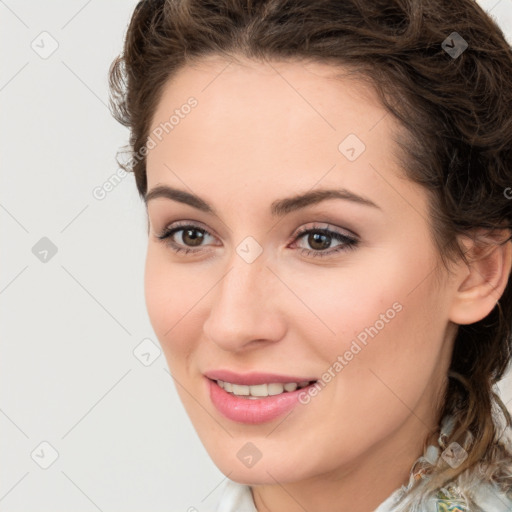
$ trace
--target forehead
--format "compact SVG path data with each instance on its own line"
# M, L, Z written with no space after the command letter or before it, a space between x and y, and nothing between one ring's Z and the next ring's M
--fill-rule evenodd
M151 123L152 129L168 118L173 109L178 109L193 95L201 106L193 112L203 112L205 117L216 117L211 122L225 122L230 119L239 120L232 115L238 111L243 118L250 114L250 121L264 120L269 123L269 115L273 122L271 126L279 119L289 123L310 117L316 124L320 123L332 131L351 125L353 131L364 130L364 117L372 114L383 116L385 112L372 87L357 73L346 68L325 63L306 60L274 61L262 62L239 57L234 60L228 60L219 56L209 56L186 65L170 78L165 85ZM202 124L208 120L202 119Z
M160 139L147 155L148 189L160 183L185 184L208 197L209 184L224 183L238 194L243 187L269 192L269 179L277 190L268 200L283 195L278 191L291 188L301 191L312 188L320 181L322 186L342 186L355 189L368 196L381 196L380 204L398 199L396 187L389 187L390 174L399 174L398 147L392 138L402 130L396 120L386 112L373 89L348 70L323 63L300 61L260 62L245 60L229 61L216 56L183 67L165 86L151 123L151 133L160 128ZM356 160L348 159L346 151L351 145L360 155ZM192 108L183 108L192 97L197 104Z
M317 62L298 61L265 63L241 59L231 61L215 56L184 66L165 84L151 123L150 134L160 127L161 148L169 138L177 153L192 136L197 142L194 157L220 147L229 149L232 161L238 156L247 160L251 156L280 153L284 155L298 152L304 158L321 147L328 152L338 153L338 144L350 134L356 134L367 146L384 134L389 138L393 120L388 116L371 88L346 70ZM191 109L186 103L193 97L197 105ZM159 152L157 147L152 156Z

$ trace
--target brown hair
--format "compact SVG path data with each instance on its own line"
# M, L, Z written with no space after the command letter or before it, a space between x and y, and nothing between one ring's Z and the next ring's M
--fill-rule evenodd
M147 0L138 3L128 28L123 53L114 61L110 70L111 106L114 117L130 129L129 149L132 159L123 168L133 171L139 193L143 198L147 190L145 147L151 122L165 84L183 66L208 55L220 55L232 60L238 55L254 59L282 60L305 59L327 63L351 70L374 87L387 110L401 122L405 136L395 139L402 151L402 165L407 177L424 186L429 195L432 237L444 266L460 257L467 263L465 254L457 239L458 234L473 237L473 227L487 230L512 229L512 202L506 193L512 186L512 51L499 27L473 0L234 0ZM506 371L512 352L512 287L510 279L497 307L484 319L473 324L458 326L449 376L440 404L439 418L450 412L458 424L449 440L455 440L468 431L475 437L467 459L457 468L437 468L435 485L454 478L480 460L486 463L481 478L512 486L511 455L499 436L493 417L493 403L498 403L509 427L512 418L493 387ZM469 45L460 56L450 56L442 43L446 39L453 48L453 32L457 32ZM507 462L496 466L496 460Z

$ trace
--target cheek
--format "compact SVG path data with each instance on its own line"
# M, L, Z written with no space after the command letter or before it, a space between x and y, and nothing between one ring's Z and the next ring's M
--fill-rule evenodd
M411 383L423 386L434 369L441 349L446 321L443 316L442 293L435 289L434 282L429 273L434 266L433 254L427 248L414 250L404 245L381 251L376 258L375 253L366 261L361 260L352 268L341 269L337 280L335 269L325 269L323 274L318 273L306 282L297 279L295 291L307 304L311 312L303 316L302 326L316 326L317 351L323 360L331 364L338 360L338 356L346 356L343 371L348 386L354 384L353 379L357 379L357 389L385 384L378 382L379 375L389 385L397 386L407 398L414 400L414 394L419 392Z
M149 244L148 248L145 267L144 286L146 307L151 324L169 363L182 360L186 352L190 351L192 345L184 334L183 329L195 325L200 325L193 319L194 313L193 305L197 303L204 294L204 286L194 286L190 279L190 275L179 272L179 265L172 265L165 256L166 252Z
M359 408L371 411L374 407L382 409L384 415L391 415L392 409L399 416L405 405L413 409L435 374L440 361L444 337L445 320L440 309L441 295L434 288L432 279L425 279L432 266L426 257L408 261L403 256L382 261L386 272L369 271L365 276L354 277L361 285L351 289L350 297L343 296L341 302L346 309L339 311L337 325L339 338L333 360L339 355L344 355L342 378L338 380L340 396L345 397L348 402L357 401Z
M314 268L286 276L286 282L293 282L293 292L301 301L295 300L296 313L292 321L306 331L311 333L310 338L323 354L331 359L349 349L353 340L358 339L363 343L371 338L371 333L386 331L400 313L407 294L411 287L409 274L398 271L398 266L404 266L403 258L398 262L394 253L382 251L376 257L372 255L354 256L349 265L336 268Z
M171 327L171 317L174 313L172 306L172 290L166 266L157 256L156 251L152 250L151 243L147 251L145 267L144 284L145 298L146 306L151 323L154 330L161 342L163 341L162 334Z

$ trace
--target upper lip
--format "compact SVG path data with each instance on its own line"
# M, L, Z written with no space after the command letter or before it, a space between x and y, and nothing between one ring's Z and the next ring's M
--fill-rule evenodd
M298 383L306 381L315 381L318 379L305 376L292 376L280 374L269 373L253 372L242 374L236 373L232 371L219 369L205 372L204 375L211 380L220 380L234 384L245 385L255 385L269 383Z

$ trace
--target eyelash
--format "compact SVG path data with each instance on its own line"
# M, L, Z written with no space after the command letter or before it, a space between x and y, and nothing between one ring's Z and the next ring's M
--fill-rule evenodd
M318 233L344 243L331 250L312 250L301 248L298 249L303 255L315 257L326 257L344 251L355 249L359 242L356 238L350 237L341 233L324 228L316 227L310 228L303 228L298 231L293 241L297 241L305 235L312 233ZM162 241L176 253L182 253L187 254L200 252L201 249L185 248L172 240L172 236L176 233L188 229L192 229L208 235L213 236L205 229L193 224L187 223L177 223L171 228L167 228L160 234L156 237Z

